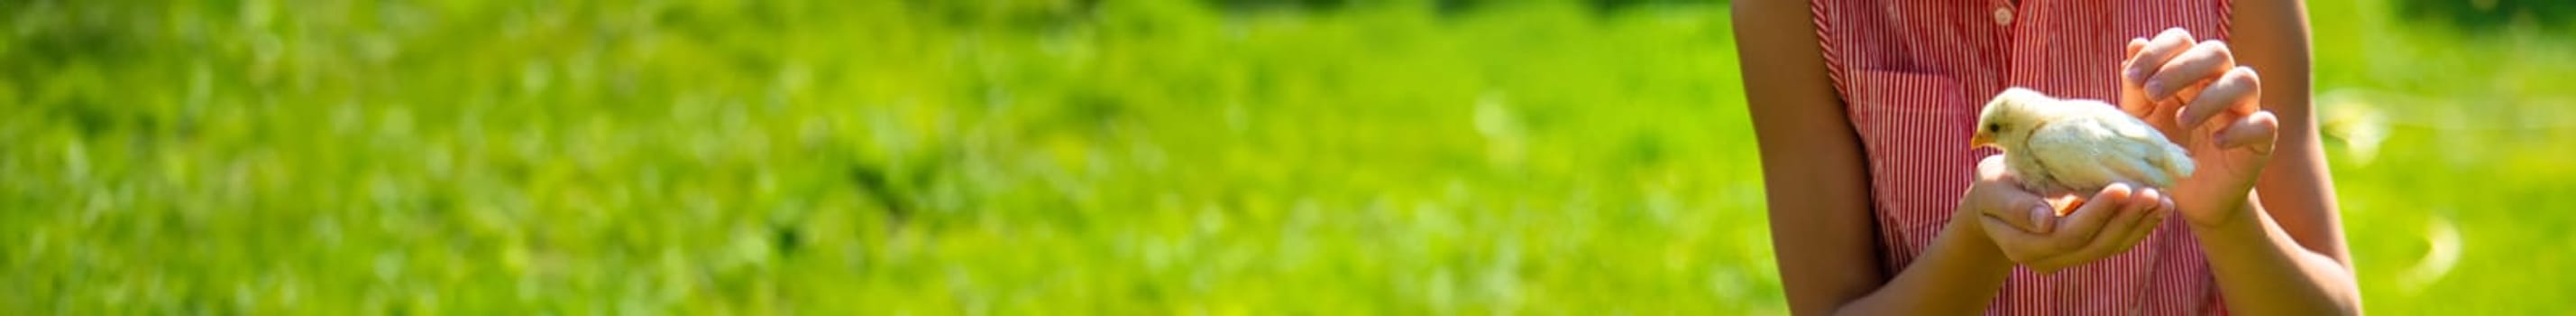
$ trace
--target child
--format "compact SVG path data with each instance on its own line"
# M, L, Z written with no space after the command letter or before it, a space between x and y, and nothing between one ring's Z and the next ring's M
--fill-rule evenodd
M2310 110L2306 19L2299 0L1737 0L1734 14L1748 97L1762 152L1775 246L1789 303L1798 314L2189 314L2240 313L2259 315L2358 314L2360 303ZM2015 85L2062 97L2106 100L2149 122L2190 151L2200 170L2169 188L2106 187L2061 217L2047 201L2014 185L1991 149L1969 150L1970 128L1984 99Z

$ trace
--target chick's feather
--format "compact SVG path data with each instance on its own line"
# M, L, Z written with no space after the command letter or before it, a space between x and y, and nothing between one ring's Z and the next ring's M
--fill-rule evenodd
M2193 165L2185 150L2169 141L2159 132L2146 123L2109 104L2090 100L2061 100L2021 88L2014 88L2000 95L1981 116L1979 126L1994 126L1996 135L1985 136L2005 151L2006 168L2018 178L2025 189L2047 195L2082 194L2097 191L2113 183L2165 188L2192 172Z

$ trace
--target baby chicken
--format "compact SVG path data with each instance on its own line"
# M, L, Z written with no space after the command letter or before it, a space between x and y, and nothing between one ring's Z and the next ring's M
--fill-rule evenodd
M2045 196L2092 194L2113 183L2128 183L2134 186L2168 188L2178 179L2191 173L2195 167L2184 149L2166 139L2158 130L2112 105L2098 101L2057 99L2036 91L2015 87L2004 91L1987 104L1981 113L1971 141L1974 146L1994 146L2004 150L2006 169L2017 177L2023 189Z

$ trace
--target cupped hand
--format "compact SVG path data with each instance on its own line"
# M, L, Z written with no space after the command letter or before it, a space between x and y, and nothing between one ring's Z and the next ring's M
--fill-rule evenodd
M1973 220L2010 260L2037 271L2051 272L2092 262L2128 251L2150 234L2174 209L2174 202L2155 189L2134 189L2124 184L2115 184L2088 198L2076 200L2072 211L2061 217L2046 199L2019 187L2010 173L2005 170L2002 155L1988 157L1977 165L1979 176L1962 199L1960 217L1952 220Z
M2196 226L2218 226L2249 207L2253 185L2269 159L2279 124L2277 117L2260 107L2261 81L2253 69L2238 65L2228 44L2220 41L2195 41L2189 32L2175 27L2150 38L2134 38L2127 45L2128 56L2122 67L2122 109L2154 126L2189 152L2198 168L2171 188L2174 201L2186 219Z

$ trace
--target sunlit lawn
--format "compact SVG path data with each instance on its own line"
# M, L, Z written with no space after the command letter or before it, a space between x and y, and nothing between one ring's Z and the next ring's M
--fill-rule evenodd
M0 219L0 308L13 314L422 312L446 314L741 311L829 314L1070 314L1779 313L1783 307L1769 249L1758 170L1723 5L1488 4L1447 10L1431 5L1352 4L1332 9L1227 9L1174 1L955 3L939 1L699 2L147 3L77 1L0 6ZM2315 9L2321 102L2347 225L2372 313L2526 314L2567 308L2576 221L2551 199L2576 190L2574 86L2576 42L2532 28L2475 36L2396 17L2386 5L2320 2Z

